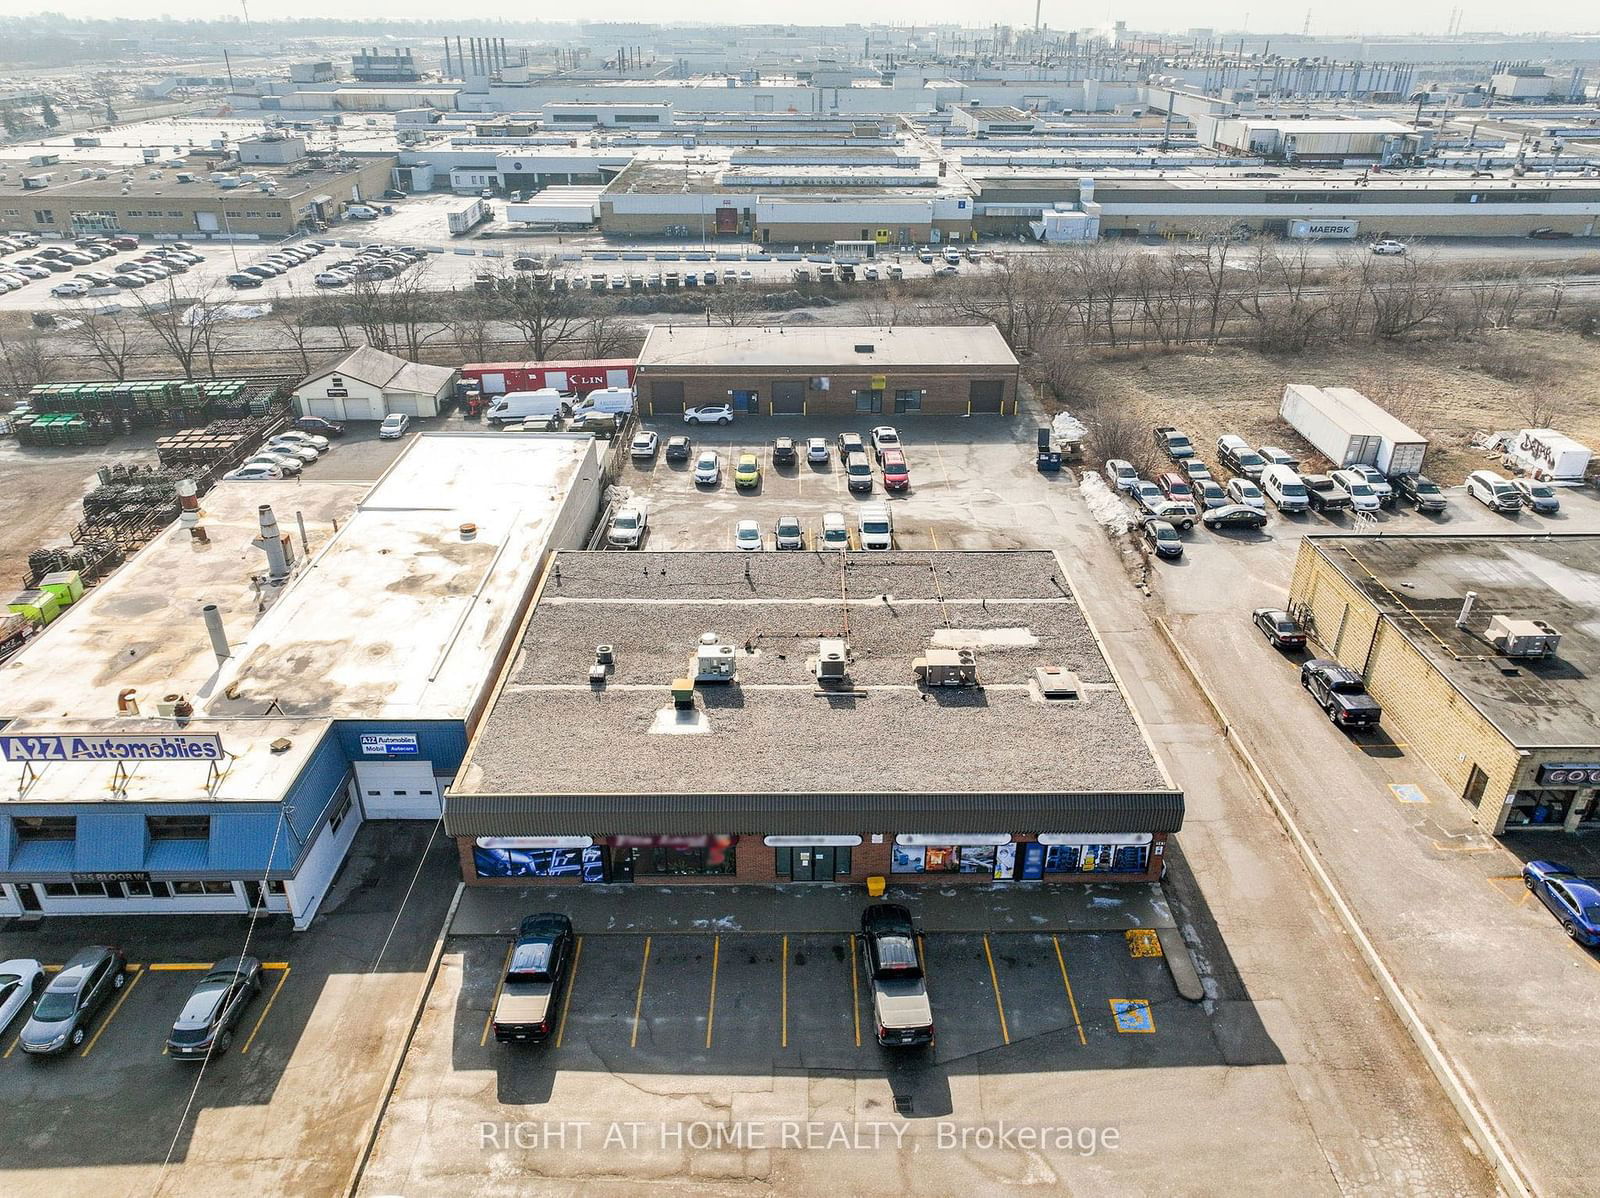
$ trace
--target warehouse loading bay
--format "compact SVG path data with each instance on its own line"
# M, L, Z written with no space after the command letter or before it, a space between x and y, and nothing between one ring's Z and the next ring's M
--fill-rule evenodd
M1542 1193L1581 1193L1555 1164L1591 1150L1524 1100L1552 1074L1579 1088L1597 1083L1560 1062L1588 1059L1591 1033L1549 1013L1587 1009L1596 965L1520 895L1517 855L1540 855L1548 841L1495 843L1404 744L1379 733L1347 742L1298 691L1293 669L1248 629L1248 608L1283 601L1301 536L1352 529L1320 516L1273 520L1259 533L1190 532L1181 564L1149 566L1090 516L1074 472L1041 476L1033 467L1033 418L763 418L698 429L660 418L645 425L723 452L723 483L697 490L676 464L623 462L618 481L652 504L647 549L731 549L734 521L797 513L808 528L863 501L841 489L837 462L775 472L764 450L777 435L828 437L894 422L906 441L912 489L890 500L900 549L1054 548L1188 807L1159 889L1093 888L1076 908L1004 914L1007 893L970 891L978 910L941 910L890 886L918 915L939 1040L931 1054L893 1058L875 1045L851 957L862 895L835 909L807 886L771 887L772 909L717 887L467 890L430 974L427 961L449 905L457 863L436 844L408 902L400 900L431 827L420 824L383 872L347 865L325 922L251 949L262 961L291 967L247 1054L238 1049L210 1068L187 1122L181 1115L192 1079L154 1072L178 971L143 971L86 1060L0 1059L0 1091L25 1123L13 1158L0 1157L8 1192L54 1194L79 1161L128 1188L152 1190L177 1129L182 1129L159 1193L211 1193L248 1184L265 1192L338 1193L363 1157L369 1120L378 1127L355 1187L359 1193L507 1192L647 1181L670 1191L848 1193L891 1152L896 1185L908 1192L1027 1183L1066 1188L1170 1189L1176 1167L1190 1189L1330 1193L1369 1189L1492 1194L1495 1176L1241 764L1221 745L1215 717L1156 629L1159 616L1258 750L1273 784L1339 865L1339 879L1447 1054L1460 1062ZM556 1037L540 1047L499 1046L485 1028L515 920L537 910L570 910L583 946ZM208 939L179 946L150 921L46 921L62 948L52 958L36 930L8 929L2 952L60 963L69 943L119 942L132 963L195 964L214 950ZM1450 490L1446 516L1383 513L1384 530L1486 532L1507 524ZM1136 933L1164 920L1186 942L1206 998L1181 998L1169 962ZM1513 528L1600 532L1600 504L1573 492L1556 520L1523 514ZM108 1131L87 1152L53 1111L88 1098ZM730 469L740 448L763 451L760 488L737 492ZM1010 1126L1052 1133L1051 1142L1026 1149L992 1139ZM604 1141L616 1119L641 1123L634 1143ZM1485 945L1463 970L1457 936ZM1427 801L1400 803L1390 786L1412 784ZM759 1123L773 1142L728 1142ZM406 912L373 970L395 909ZM396 442L372 443L373 471Z

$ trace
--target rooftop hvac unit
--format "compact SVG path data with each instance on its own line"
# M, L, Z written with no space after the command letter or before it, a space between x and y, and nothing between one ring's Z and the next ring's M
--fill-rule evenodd
M1043 697L1050 700L1067 701L1080 699L1082 695L1081 681L1075 672L1054 666L1042 666L1035 669L1034 676Z
M1495 616L1491 620L1486 631L1486 637L1501 653L1510 658L1541 658L1553 656L1560 642L1560 635L1550 624L1537 620L1526 620Z
M920 683L929 687L971 687L977 685L977 659L974 650L965 648L959 649L929 648L923 656L913 660L914 671Z
M831 638L823 638L819 640L817 657L810 663L811 671L819 683L842 682L848 678L848 657L847 644L843 639Z
M700 637L693 661L695 682L732 682L735 676L735 650L733 646L722 644L717 634L713 632L707 632Z

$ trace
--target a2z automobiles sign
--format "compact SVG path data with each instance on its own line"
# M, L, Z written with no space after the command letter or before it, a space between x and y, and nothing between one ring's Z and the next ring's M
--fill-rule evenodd
M53 762L92 763L148 761L185 761L218 762L225 757L219 735L212 733L170 733L143 735L86 735L60 734L0 736L0 754L9 762Z

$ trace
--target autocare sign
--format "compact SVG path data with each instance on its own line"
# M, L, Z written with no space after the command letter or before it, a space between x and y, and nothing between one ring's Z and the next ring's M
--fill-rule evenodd
M0 754L9 762L102 763L124 761L187 761L218 762L224 757L220 736L214 733L168 733L144 735L0 735Z
M416 756L420 753L417 736L413 734L361 734L360 739L360 748L363 755L391 757L402 756Z
M1539 770L1538 781L1540 785L1579 787L1586 786L1600 786L1600 762L1594 763L1554 763L1542 765Z

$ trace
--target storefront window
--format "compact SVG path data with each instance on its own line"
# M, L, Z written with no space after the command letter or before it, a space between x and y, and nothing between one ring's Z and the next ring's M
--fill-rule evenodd
M883 401L883 392L875 390L856 390L854 394L856 411L866 413L878 413L882 411Z
M916 413L921 411L923 395L923 391L919 389L896 389L894 397L894 410L896 414Z
M635 856L634 869L636 874L688 876L730 876L735 874L735 847L731 845L713 845L706 847L656 846L651 848L634 850Z
M1577 791L1539 789L1517 791L1506 821L1506 827L1540 827L1564 824L1572 803L1577 796Z
M1143 873L1148 869L1150 846L1146 844L1052 844L1046 846L1044 868L1049 873L1114 872Z

